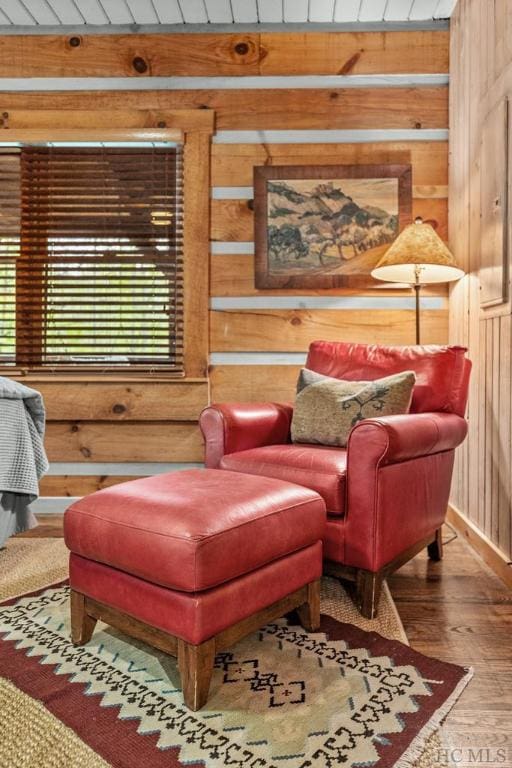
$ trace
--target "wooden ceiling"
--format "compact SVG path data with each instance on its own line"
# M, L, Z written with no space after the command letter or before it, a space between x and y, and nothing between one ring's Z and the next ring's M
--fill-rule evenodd
M377 23L382 22L401 23L438 20L449 18L458 0L0 0L0 28L4 32L22 28L28 32L44 32L46 27L56 32L62 26L85 26L161 25L254 24Z

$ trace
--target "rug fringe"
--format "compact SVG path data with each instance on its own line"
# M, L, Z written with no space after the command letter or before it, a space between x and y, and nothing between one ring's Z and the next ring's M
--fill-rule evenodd
M468 667L464 676L459 682L452 693L439 709L435 712L431 719L425 725L411 743L408 748L394 764L392 768L415 768L417 762L425 750L425 745L428 739L437 731L452 708L473 676L474 672L474 668Z

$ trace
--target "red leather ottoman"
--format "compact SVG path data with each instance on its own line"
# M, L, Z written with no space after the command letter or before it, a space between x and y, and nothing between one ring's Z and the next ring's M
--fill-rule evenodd
M193 711L202 707L207 699L215 654L261 626L297 607L302 626L311 631L319 627L319 581L322 570L322 540L326 518L325 505L318 493L291 483L242 473L207 469L174 472L128 482L88 495L68 508L64 518L65 541L70 551L71 618L73 643L78 646L89 641L98 619L177 657L185 702Z

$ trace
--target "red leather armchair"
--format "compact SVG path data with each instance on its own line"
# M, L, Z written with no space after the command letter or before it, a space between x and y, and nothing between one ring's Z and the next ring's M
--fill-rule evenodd
M318 341L310 346L306 367L324 375L353 380L371 380L404 370L415 370L416 380L410 412L402 415L366 419L358 423L351 432L347 448L290 443L290 427L293 410L292 404L264 403L212 404L201 413L200 425L206 440L206 466L278 478L306 486L318 492L325 500L328 512L327 532L324 541L325 572L355 580L358 606L363 615L372 618L376 612L383 579L427 545L431 559L442 558L441 528L448 503L455 449L465 438L468 427L464 418L471 365L462 347L435 346L388 347Z

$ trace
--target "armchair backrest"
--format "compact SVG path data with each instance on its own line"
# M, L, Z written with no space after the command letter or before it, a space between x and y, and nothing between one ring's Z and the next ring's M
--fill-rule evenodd
M321 374L341 379L354 380L372 380L406 370L412 370L417 374L410 411L415 413L436 411L441 412L449 412L464 416L467 400L471 363L465 356L466 348L457 346L440 346L436 345L414 346L392 346L370 345L339 342L317 341L310 344L306 367Z

